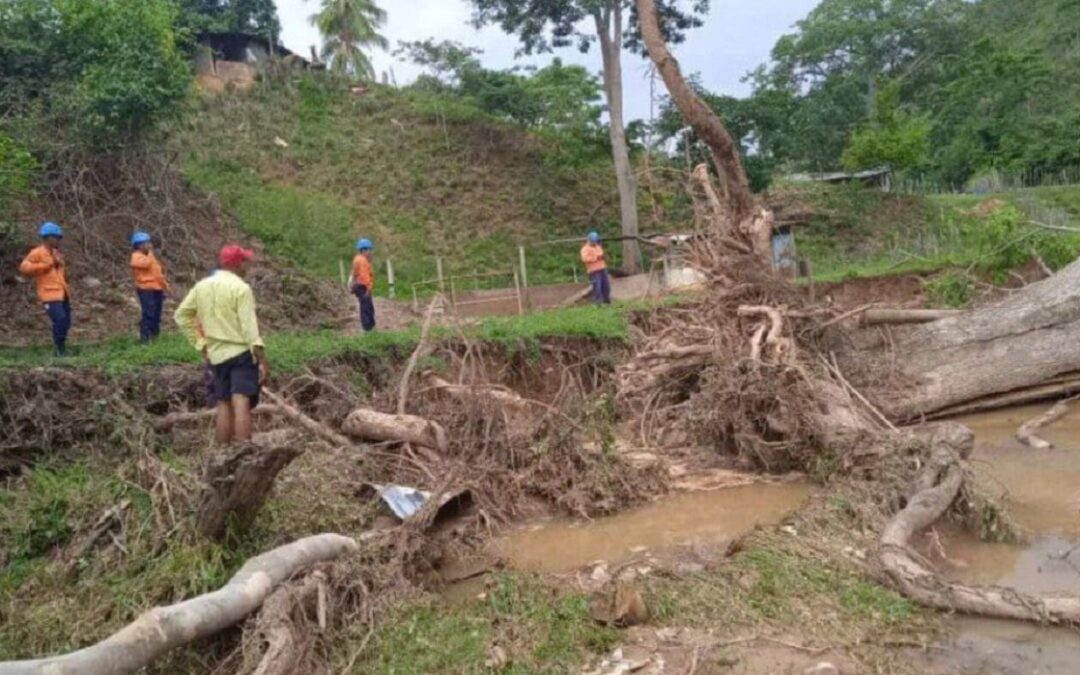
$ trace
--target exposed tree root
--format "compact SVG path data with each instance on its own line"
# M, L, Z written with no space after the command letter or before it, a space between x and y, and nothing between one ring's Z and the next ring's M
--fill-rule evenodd
M259 607L273 590L300 570L317 563L332 560L358 549L355 540L336 534L323 534L305 538L262 554L248 561L223 588L177 604L152 609L118 632L94 645L66 655L35 660L0 663L0 675L122 675L134 673L168 651L188 643L211 636L238 622Z
M265 644L265 651L253 675L289 675L300 672L312 672L302 666L309 653L312 642L304 626L309 615L314 614L318 628L325 631L327 623L327 574L317 570L297 581L279 586L264 602L257 616L255 632L259 640Z
M721 452L742 454L767 469L814 465L827 453L838 455L838 465L849 469L865 459L866 472L882 471L912 440L889 421L1041 382L1065 374L1080 348L1065 326L1076 317L1073 276L1080 275L1080 262L1030 290L1028 299L1013 298L990 311L956 315L937 312L905 312L859 309L875 322L934 322L907 328L907 358L920 362L912 370L924 379L884 405L858 392L841 372L836 360L815 341L796 343L796 337L820 335L820 326L802 294L773 276L767 252L772 221L769 212L755 212L735 145L721 122L689 86L665 43L654 0L636 0L643 40L677 107L714 155L721 189L715 190L705 167L694 170L691 190L701 236L695 243L694 258L712 285L709 297L687 312L657 310L639 334L637 354L618 371L619 402L646 417L675 406L694 423L699 439ZM906 595L929 606L997 617L1065 623L1080 622L1080 598L1069 596L1035 597L1004 588L983 588L947 583L926 566L908 544L913 535L931 525L951 509L964 510L973 498L963 495L965 477L961 457L972 448L970 430L947 424L923 439L926 467L912 480L906 470L889 481L914 481L914 496L898 504L885 501L877 506L886 514L896 510L881 535L879 557L887 576ZM999 356L1025 354L1019 343L1038 330L1030 369L1004 369L990 357L981 336L997 340L992 352ZM864 375L881 384L880 364L870 363ZM767 319L747 326L733 317ZM806 330L790 324L799 320L810 322Z
M927 464L916 480L917 491L910 499L907 505L889 521L881 536L879 558L888 577L903 594L930 607L984 616L1052 623L1080 623L1080 597L1069 595L1034 596L1005 587L981 587L945 582L923 562L921 557L910 546L911 537L932 525L946 513L957 499L964 481L964 470L956 450L945 443L937 443Z

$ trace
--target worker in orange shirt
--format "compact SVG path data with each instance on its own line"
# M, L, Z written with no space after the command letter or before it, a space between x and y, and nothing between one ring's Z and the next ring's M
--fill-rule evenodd
M56 356L64 356L66 352L66 340L71 324L72 317L70 301L70 291L66 277L66 265L61 249L63 232L60 226L52 222L46 222L40 227L39 235L43 243L30 251L19 267L20 274L35 279L37 294L52 325L52 337Z
M352 273L352 292L358 297L361 328L366 332L375 329L375 309L373 301L374 274L370 259L373 244L368 238L360 238L356 246L357 252L353 260Z
M130 263L134 275L139 303L141 308L140 340L145 343L157 338L160 333L161 318L165 295L169 288L162 266L153 253L152 237L147 233L141 231L134 233L131 239L133 250Z
M610 289L610 282L607 270L604 251L600 243L600 236L598 232L594 231L588 234L587 240L581 250L581 259L585 266L592 286L592 294L594 305L611 304Z

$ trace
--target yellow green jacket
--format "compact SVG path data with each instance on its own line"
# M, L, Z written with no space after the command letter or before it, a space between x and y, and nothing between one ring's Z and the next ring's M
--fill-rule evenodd
M263 345L258 326L254 295L250 286L236 274L226 270L220 270L200 281L191 289L175 312L175 320L181 331L194 346L201 351L205 348L212 364L216 365Z

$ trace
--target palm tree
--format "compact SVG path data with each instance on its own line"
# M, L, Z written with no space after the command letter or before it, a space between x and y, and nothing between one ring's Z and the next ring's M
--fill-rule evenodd
M322 0L321 10L310 17L310 22L319 29L324 38L321 55L332 71L366 79L373 79L375 74L369 58L361 48L374 46L384 49L388 47L387 39L376 31L386 21L386 12L377 6L373 0Z

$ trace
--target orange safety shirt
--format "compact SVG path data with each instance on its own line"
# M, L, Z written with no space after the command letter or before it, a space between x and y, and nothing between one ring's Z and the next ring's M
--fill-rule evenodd
M354 282L365 287L369 293L373 290L374 280L374 273L370 262L367 257L361 254L357 254L353 261L352 274Z
M47 246L41 245L31 250L20 265L19 270L22 275L35 279L37 294L41 303L49 303L62 301L70 297L69 288L67 283L64 263L59 261Z
M137 288L141 290L150 290L163 291L168 289L168 284L166 280L162 266L152 252L133 251L130 264L132 268Z
M606 269L606 265L603 248L598 244L586 243L581 250L581 258L586 268L586 272L591 273Z

